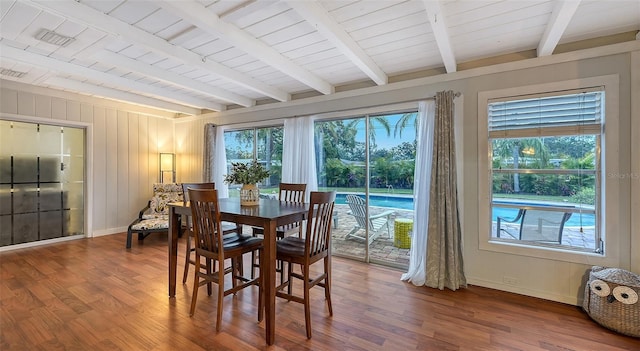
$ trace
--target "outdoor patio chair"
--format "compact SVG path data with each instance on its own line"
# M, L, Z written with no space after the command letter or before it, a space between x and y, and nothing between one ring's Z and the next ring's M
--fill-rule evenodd
M503 232L515 239L520 240L554 243L561 244L564 225L571 216L572 212L567 212L546 210L520 209L518 213L514 219L508 219L504 217L497 216L497 237L500 237ZM509 223L519 223L519 227L517 233L509 228L502 225L504 222Z
M130 248L133 233L138 233L138 240L140 241L150 234L160 232L168 232L169 224L168 208L167 204L173 202L183 202L183 191L180 184L172 183L155 183L153 186L153 196L146 206L139 211L139 216L129 225L127 233L126 248Z
M352 238L362 240L366 240L365 234L360 235L358 233L361 229L366 231L367 224L369 227L369 244L381 234L383 228L386 228L388 238L390 238L390 222L392 219L392 215L395 215L395 211L391 210L387 210L379 214L371 215L367 218L366 213L366 202L362 197L350 194L346 196L346 201L350 208L350 212L347 214L354 216L356 223L354 227L346 236L346 238Z

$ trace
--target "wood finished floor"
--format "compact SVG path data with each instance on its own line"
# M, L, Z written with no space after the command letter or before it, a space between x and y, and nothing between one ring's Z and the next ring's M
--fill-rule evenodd
M199 293L197 310L193 318L188 314L192 284L191 275L186 285L181 285L184 239L180 240L177 297L171 300L167 295L167 258L166 235L151 235L140 245L135 239L131 251L124 250L125 234L105 236L0 253L0 350L325 350L640 350L640 339L619 335L599 326L577 307L474 286L455 292L413 286L399 280L400 271L338 258L333 259L333 317L329 318L321 289L313 291L312 321L313 339L306 340L302 304L276 300L276 344L266 348L263 323L256 323L257 289L253 287L225 299L223 323L220 334L215 332L216 295L207 296L205 287Z

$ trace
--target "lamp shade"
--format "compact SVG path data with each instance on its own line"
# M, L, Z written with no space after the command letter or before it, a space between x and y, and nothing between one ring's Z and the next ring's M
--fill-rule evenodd
M172 153L161 153L160 156L160 169L162 172L169 171L174 171L174 165L175 155Z
M170 176L171 182L175 182L175 171L176 167L175 158L175 154L171 153L160 153L159 157L160 179L160 183L165 183L165 177L165 173ZM170 181L168 178L166 181Z

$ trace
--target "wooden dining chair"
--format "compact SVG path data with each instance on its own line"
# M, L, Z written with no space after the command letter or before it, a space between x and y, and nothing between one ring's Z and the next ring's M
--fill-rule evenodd
M331 224L336 192L311 192L309 212L308 212L304 237L288 236L276 242L276 259L288 263L288 269L287 280L276 288L276 296L304 304L306 331L307 338L311 339L310 289L316 285L324 288L329 314L333 316L330 291L331 281ZM301 297L292 293L293 278L301 280L303 285L303 296ZM321 274L311 277L310 266L323 260L323 270ZM301 273L293 272L293 264L300 265Z
M187 279L190 265L195 265L195 260L193 256L195 249L192 245L193 234L192 227L192 222L190 216L187 216L186 220L182 221L185 225L185 231L187 234L186 245L185 260L183 276L183 284L185 284ZM215 182L207 182L205 183L182 183L184 198L185 203L189 202L188 189L215 189ZM222 222L223 233L227 239L240 232L240 228L236 224L232 223ZM215 264L214 269L215 271Z
M258 285L259 289L258 296L258 321L262 321L264 299L262 290L264 285L261 280L262 273L256 278L248 279L240 273L239 264L244 254L258 250L260 262L260 272L262 272L263 239L247 235L238 234L230 240L224 237L220 215L217 190L213 189L202 190L188 189L192 214L195 245L195 266L194 283L190 311L190 316L194 315L199 287L206 285L210 288L213 282L218 285L216 331L220 331L223 308L223 297L253 285ZM233 284L231 288L225 290L225 276L230 272ZM223 263L227 258L231 259L231 267L225 269ZM203 256L206 260L205 269L201 268L200 262ZM217 271L213 267L213 262L219 261ZM207 294L211 295L210 289Z
M283 183L279 183L279 200L282 202L303 203L304 201L307 184ZM292 233L296 228L300 237L300 223L296 222L288 225L280 226L276 228L276 239L283 239L287 233ZM264 234L263 228L259 227L253 227L253 236L260 236ZM282 274L282 262L278 262L277 266L277 270L281 275L281 283L284 282L284 278ZM257 268L255 254L252 254L252 269L251 276L254 276L253 268Z

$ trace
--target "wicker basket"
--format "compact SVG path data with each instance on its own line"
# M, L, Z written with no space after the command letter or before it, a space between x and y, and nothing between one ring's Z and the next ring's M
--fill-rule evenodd
M583 308L594 321L607 328L628 336L640 337L640 302L637 298L640 294L640 276L631 272L617 268L607 268L594 266L591 270L585 289Z

